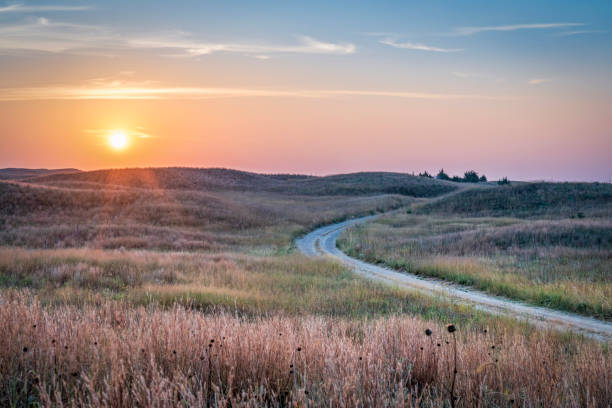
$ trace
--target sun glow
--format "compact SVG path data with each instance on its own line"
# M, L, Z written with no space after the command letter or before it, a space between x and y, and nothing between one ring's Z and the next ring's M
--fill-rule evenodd
M117 130L110 133L108 140L111 147L116 150L122 150L126 148L128 144L128 138L126 132L119 130Z

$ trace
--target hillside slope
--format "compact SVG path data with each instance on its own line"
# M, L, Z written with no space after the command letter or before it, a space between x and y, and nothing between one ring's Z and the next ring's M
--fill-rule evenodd
M434 201L419 208L417 212L425 214L453 214L473 216L511 216L525 218L529 217L542 216L554 218L559 217L575 217L579 218L584 216L607 217L612 214L612 185L604 183L545 183L541 182L481 189L471 189Z
M0 170L0 180L20 180L35 177L47 175L67 173L73 173L80 172L80 170L72 168L54 169L40 169L18 168L4 168Z
M419 197L432 197L453 191L458 187L453 183L399 173L375 172L367 172L320 177L299 175L267 175L228 169L212 168L207 169L187 168L137 168L133 169L124 169L102 170L69 174L48 175L29 179L27 182L68 187L92 187L96 185L133 187L151 189L186 190L270 192L297 195L351 195L398 194Z

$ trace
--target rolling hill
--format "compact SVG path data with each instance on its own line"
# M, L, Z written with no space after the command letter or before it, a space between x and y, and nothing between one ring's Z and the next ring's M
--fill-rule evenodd
M295 195L353 195L398 194L419 197L434 197L458 189L454 183L399 173L377 172L366 172L319 177L302 175L267 175L228 169L214 168L201 169L195 168L135 168L127 169L101 170L67 174L57 174L34 177L26 180L31 183L78 188L93 187L103 185L107 187L114 186L149 189L225 191L260 192L270 192Z
M549 183L539 182L482 189L470 189L429 203L418 209L418 213L433 214L452 214L472 216L510 216L526 218L539 216L552 217L573 217L596 216L609 217L612 213L612 185L605 183Z
M0 170L0 180L20 180L40 176L58 174L69 173L73 173L80 172L80 170L72 168L54 169L39 169L17 168L4 168Z

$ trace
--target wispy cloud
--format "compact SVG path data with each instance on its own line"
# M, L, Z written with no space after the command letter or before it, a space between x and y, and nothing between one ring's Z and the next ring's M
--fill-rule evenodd
M137 126L132 129L112 129L108 128L94 129L85 129L84 133L95 135L95 136L106 137L115 132L120 131L125 134L129 137L138 138L151 138L154 136L147 132L145 127L141 126Z
M80 11L91 10L93 7L86 5L80 6L58 5L27 5L20 3L14 3L0 8L0 13L22 13L45 12L53 12Z
M179 32L157 37L129 37L114 31L107 27L56 21L45 18L28 18L21 22L0 26L0 52L30 51L60 53L65 52L86 54L97 53L112 54L132 49L148 50L161 56L182 57L194 57L221 52L242 54L261 59L266 59L272 54L286 53L307 54L328 54L347 55L356 52L355 44L348 43L325 42L307 36L299 37L297 42L293 44L245 43L237 42L208 42L194 39L188 34Z
M0 101L49 100L96 100L109 99L113 100L128 99L199 99L241 97L311 98L350 97L384 97L410 99L450 100L471 99L482 99L495 100L508 99L503 97L472 94L460 94L373 90L338 89L334 90L285 89L231 88L199 87L139 87L127 85L123 86L108 86L104 87L80 86L65 86L29 88L0 88Z
M223 52L262 55L274 53L293 53L316 54L353 54L356 50L355 45L350 43L341 43L323 42L307 36L300 37L298 43L286 45L226 42L207 42L194 40L183 34L166 37L159 37L132 39L128 41L128 45L134 48L147 48L164 50L174 56L188 56L192 57L206 55L218 52Z
M583 26L583 23L567 22L560 22L558 23L544 23L522 24L505 25L487 26L459 27L452 33L455 35L463 35L461 36L471 35L484 32L499 31L533 30L534 29L553 29Z
M19 50L46 52L64 52L78 49L82 51L88 49L113 48L120 44L120 36L112 35L102 26L56 21L40 17L38 18L29 18L21 22L7 25L0 25L0 52Z
M558 36L570 36L588 34L607 33L607 31L603 30L576 30L572 31L566 31L555 34Z
M409 42L398 42L390 38L386 38L381 40L380 39L380 43L396 48L413 50L435 52L440 52L444 53L453 52L458 52L463 50L461 49L457 49L443 48L437 47L421 44Z
M549 78L536 78L528 81L528 84L531 85L539 85L547 82L551 82L553 80Z

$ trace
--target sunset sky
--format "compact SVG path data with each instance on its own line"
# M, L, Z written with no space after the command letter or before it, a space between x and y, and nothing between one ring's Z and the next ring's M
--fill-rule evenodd
M492 178L607 181L612 179L612 1L491 2L317 1L208 1L0 2L0 167L75 167L83 170L114 167L167 166L227 167L260 172L323 174L371 170L408 172L443 168L453 175L472 168Z

